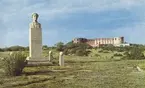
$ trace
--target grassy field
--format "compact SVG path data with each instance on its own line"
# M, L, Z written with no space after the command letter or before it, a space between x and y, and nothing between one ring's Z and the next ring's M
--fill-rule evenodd
M29 67L25 67L22 76L12 77L6 77L1 75L0 82L0 88L144 88L145 86L144 81L145 83L145 72L138 72L134 67L135 65L139 65L143 67L145 67L144 65L145 61L141 60L140 61L132 60L126 60L116 61L112 60L102 59L95 57L85 57L69 56L65 56L65 65L64 67L56 66L49 66ZM145 68L141 68L144 69L145 71Z

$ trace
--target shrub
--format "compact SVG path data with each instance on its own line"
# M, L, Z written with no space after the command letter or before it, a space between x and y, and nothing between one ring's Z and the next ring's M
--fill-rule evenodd
M5 72L6 75L9 76L17 76L21 74L24 67L25 67L26 63L26 55L22 54L24 53L18 52L16 52L12 54L7 56L8 57L4 57L3 61L2 59L3 68Z
M0 52L3 52L4 51L1 47L0 50Z
M114 56L124 56L122 54L116 53L115 52Z
M112 59L115 57L113 56L109 57Z
M90 49L93 48L89 45L84 43L76 43L70 42L66 44L65 43L63 50L63 51L65 55L71 55L84 56L89 56L87 55L91 52L86 50L88 49Z
M124 50L122 49L120 49L116 51L120 52L124 52Z
M109 51L107 50L100 50L97 52L102 53L109 53Z
M68 49L66 49L63 51L64 55L68 55L69 54Z
M58 51L63 51L64 49L64 43L62 42L57 42L59 43L55 44L57 52Z
M77 50L78 49L74 48L69 50L70 54L74 54Z
M123 53L125 56L129 55L129 52L125 52Z
M93 56L100 57L100 55L98 54L96 54Z
M104 50L114 51L115 49L115 47L111 44L107 45L103 45L101 48Z
M89 56L87 55L91 52L86 50L80 49L76 51L76 55L79 56Z
M84 56L84 54L83 50L77 50L76 53L77 56Z
M104 49L103 53L109 53L109 51L105 50Z
M104 51L102 50L97 51L100 53L101 53Z
M133 47L130 51L131 52L126 52L125 55L126 60L127 59L136 60L140 60L145 59L145 57L141 49L137 47Z

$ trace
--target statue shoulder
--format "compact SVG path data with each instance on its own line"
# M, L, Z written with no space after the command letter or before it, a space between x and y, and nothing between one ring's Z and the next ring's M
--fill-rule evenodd
M38 21L38 25L40 29L41 27L41 25Z
M29 27L32 27L33 25L33 23L29 23Z
M29 24L30 28L41 28L41 24L37 22L38 23L33 22Z

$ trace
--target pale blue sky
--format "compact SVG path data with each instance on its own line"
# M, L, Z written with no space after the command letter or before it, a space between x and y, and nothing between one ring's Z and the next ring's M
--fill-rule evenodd
M124 36L126 42L145 44L145 0L0 0L0 47L11 46L15 45L28 46L29 43L28 38L28 32L29 24L31 21L31 13L36 12L40 15L38 21L41 23L43 32L43 44L51 46L60 41L64 42L65 43L71 41L73 38L78 37L92 38L105 37L111 37Z

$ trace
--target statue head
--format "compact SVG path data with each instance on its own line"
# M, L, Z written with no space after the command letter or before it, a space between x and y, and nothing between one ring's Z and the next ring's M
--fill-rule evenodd
M32 18L33 22L37 22L37 20L39 16L37 13L33 13L32 16Z

